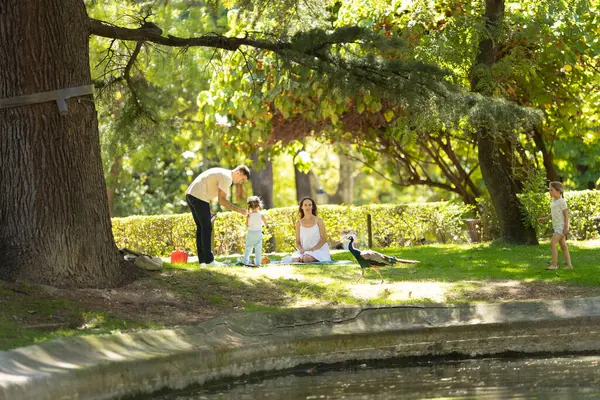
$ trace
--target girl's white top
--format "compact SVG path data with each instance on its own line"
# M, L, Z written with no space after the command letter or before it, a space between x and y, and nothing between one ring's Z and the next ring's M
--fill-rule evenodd
M566 201L562 196L557 199L553 199L551 205L551 211L552 223L554 232L562 234L564 226L564 218L563 211L568 209Z
M254 212L249 213L248 221L248 230L251 231L262 231L263 223L262 217L262 213L258 211Z
M317 222L313 227L307 228L302 225L302 221L300 221L300 242L303 249L310 249L317 245L321 238L320 230ZM312 256L319 261L331 261L329 246L326 242L322 247L313 251L305 251L304 255L305 254ZM301 254L297 252L294 255L295 258Z

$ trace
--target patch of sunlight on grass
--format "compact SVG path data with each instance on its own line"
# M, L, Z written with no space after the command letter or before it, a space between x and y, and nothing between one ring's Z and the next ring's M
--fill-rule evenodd
M585 249L600 249L600 239L592 239L594 240L583 241L579 242L567 241L567 245L570 247Z
M289 266L271 266L273 267L262 268L255 272L256 276L262 276L271 279L288 279L305 280L306 278L305 274L297 273L294 269Z
M413 282L401 282L387 283L375 285L370 283L364 284L357 284L350 288L350 295L365 300L370 301L376 299L383 300L384 297L393 303L420 300L424 300L432 302L443 302L446 298L446 294L454 285L449 283L429 282Z
M503 266L502 271L512 273L518 273L522 272L523 268L528 268L525 266L520 267L518 266L514 266L510 267L504 267Z
M172 264L167 262L163 262L162 267L163 265L163 271L166 270L188 270L197 269L201 266L197 263L176 264Z

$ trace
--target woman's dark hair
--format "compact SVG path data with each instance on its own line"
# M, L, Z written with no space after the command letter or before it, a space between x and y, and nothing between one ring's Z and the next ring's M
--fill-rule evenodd
M301 199L299 203L299 208L300 218L302 218L304 217L304 213L302 209L302 205L305 200L309 200L311 201L313 206L312 210L312 214L315 216L317 216L317 206L314 200L310 197L306 196Z

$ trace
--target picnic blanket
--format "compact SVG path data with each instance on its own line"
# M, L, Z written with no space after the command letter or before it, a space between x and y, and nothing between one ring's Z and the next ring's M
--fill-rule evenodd
M273 260L272 259L271 264L275 264L296 265L310 265L329 264L327 265L336 264L350 264L354 263L350 260L341 260L319 261L308 263L304 263L287 261L282 259L283 260Z

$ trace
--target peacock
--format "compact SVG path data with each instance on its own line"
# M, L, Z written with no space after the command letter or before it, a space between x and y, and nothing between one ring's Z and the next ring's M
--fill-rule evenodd
M361 274L355 283L358 283L364 276L365 269L370 268L374 269L381 279L381 283L383 283L383 278L379 270L379 267L384 266L393 265L397 263L410 264L416 264L420 262L416 260L401 259L393 256L386 255L370 250L359 250L353 247L354 236L350 234L348 248L359 264L361 268Z

